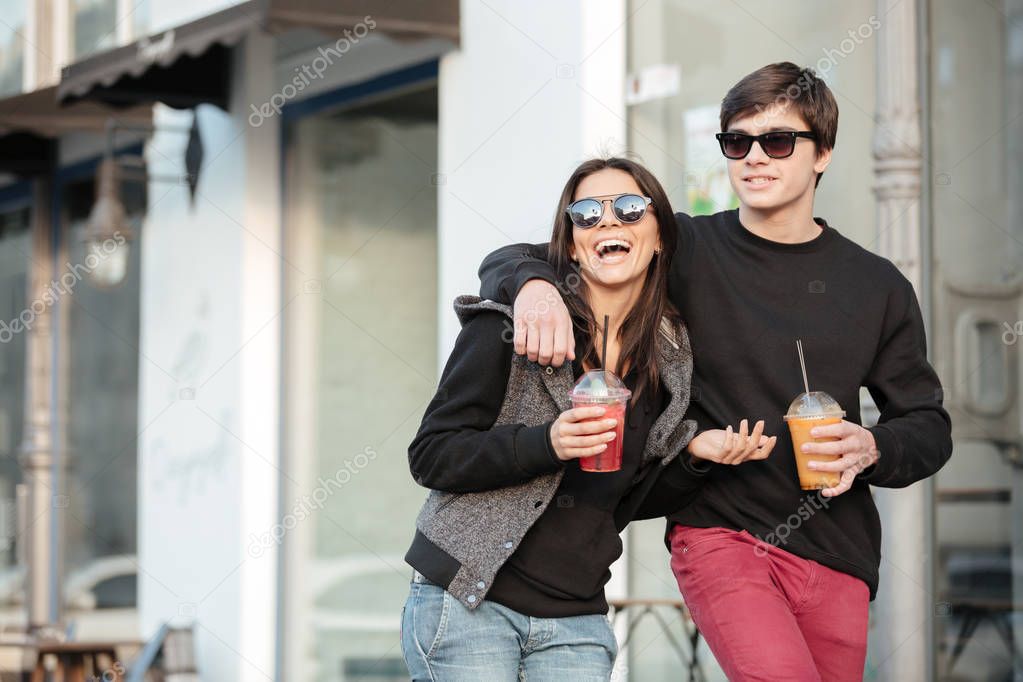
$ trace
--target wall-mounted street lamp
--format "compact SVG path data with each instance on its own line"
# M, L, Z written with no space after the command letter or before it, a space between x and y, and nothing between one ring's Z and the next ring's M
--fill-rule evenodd
M130 242L134 240L134 232L126 220L125 208L119 196L121 177L117 160L112 158L104 158L97 169L96 186L96 199L88 220L83 237L87 252L100 256L97 265L89 271L89 277L95 285L106 288L116 286L123 280L127 270Z
M131 244L136 236L127 216L120 192L122 181L163 182L187 184L193 205L203 157L203 149L197 114L193 113L192 125L188 129L160 127L159 132L188 132L189 138L185 152L184 165L186 174L182 176L159 176L147 173L144 159L140 156L128 155L115 156L115 136L118 131L127 131L153 133L158 130L152 126L122 124L111 118L107 124L107 139L104 157L98 166L96 180L96 198L82 237L87 251L99 256L97 265L89 271L89 276L94 285L104 288L114 287L122 282L127 271Z

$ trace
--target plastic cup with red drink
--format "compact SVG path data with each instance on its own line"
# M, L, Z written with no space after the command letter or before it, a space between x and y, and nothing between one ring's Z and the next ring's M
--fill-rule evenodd
M615 438L607 444L607 448L601 452L591 456L579 458L580 469L587 472L611 472L621 470L623 438L627 404L632 393L616 375L609 371L599 369L586 372L576 384L570 395L574 408L601 406L605 408L605 415L584 421L598 421L608 419L616 419L614 428Z

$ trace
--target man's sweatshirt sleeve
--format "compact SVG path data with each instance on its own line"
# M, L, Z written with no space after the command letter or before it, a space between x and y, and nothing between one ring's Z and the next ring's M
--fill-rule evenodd
M630 509L631 516L626 522L633 520L642 520L667 516L685 507L694 500L700 491L712 467L710 463L702 462L698 464L693 462L689 453L684 450L679 456L665 466L655 463L655 473L656 479L648 491L644 490L642 498L635 509Z
M865 385L880 410L879 423L871 429L879 452L877 463L861 474L860 478L872 485L895 488L907 486L936 473L950 457L952 450L950 417L942 406L942 388L936 373L927 360L925 332L919 307L912 285L899 274L899 283L890 294L879 351Z
M555 454L548 435L550 423L530 427L520 424L495 425L507 388L513 352L511 345L505 341L507 317L494 311L475 315L461 330L443 373L435 396L427 408L419 430L408 450L410 470L416 482L427 488L454 493L480 492L518 484L560 469L562 464Z
M529 244L521 243L507 246L493 252L485 258L479 269L479 275L481 282L480 296L485 299L493 300L509 305L513 304L517 293L526 282L532 279L543 279L553 284L557 282L555 270L547 261L548 244Z

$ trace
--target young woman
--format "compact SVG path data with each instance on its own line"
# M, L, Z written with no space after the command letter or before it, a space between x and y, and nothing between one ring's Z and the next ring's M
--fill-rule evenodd
M673 215L663 188L648 170L627 159L587 160L570 176L559 202L549 254L574 322L578 358L557 368L542 366L512 352L510 307L472 297L460 297L454 305L463 327L408 455L416 482L431 489L405 560L416 570L402 619L402 649L413 680L608 680L618 648L608 621L604 587L622 550L619 533L631 519L661 516L682 507L697 493L708 466L699 459L734 464L767 457L775 441L762 436L762 421L749 435L745 420L740 431L706 431L690 444L697 424L683 418L689 402L692 358L685 326L666 296L667 266L677 243ZM572 409L568 394L581 373L601 366L600 353L606 332L607 367L620 376L632 393L624 429L622 468L617 472L587 473L574 460L603 451L614 437L614 420L605 419L603 407Z

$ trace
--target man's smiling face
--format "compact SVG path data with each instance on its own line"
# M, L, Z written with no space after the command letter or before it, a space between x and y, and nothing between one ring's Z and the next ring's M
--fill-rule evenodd
M807 200L812 201L817 174L824 171L831 159L831 149L818 154L818 145L811 139L797 138L793 154L787 158L777 159L769 157L758 143L754 142L745 159L727 160L730 181L742 204L746 207L760 213L770 213ZM810 131L808 124L791 105L778 107L772 106L761 112L755 112L736 118L729 123L726 131L754 135L777 131Z

